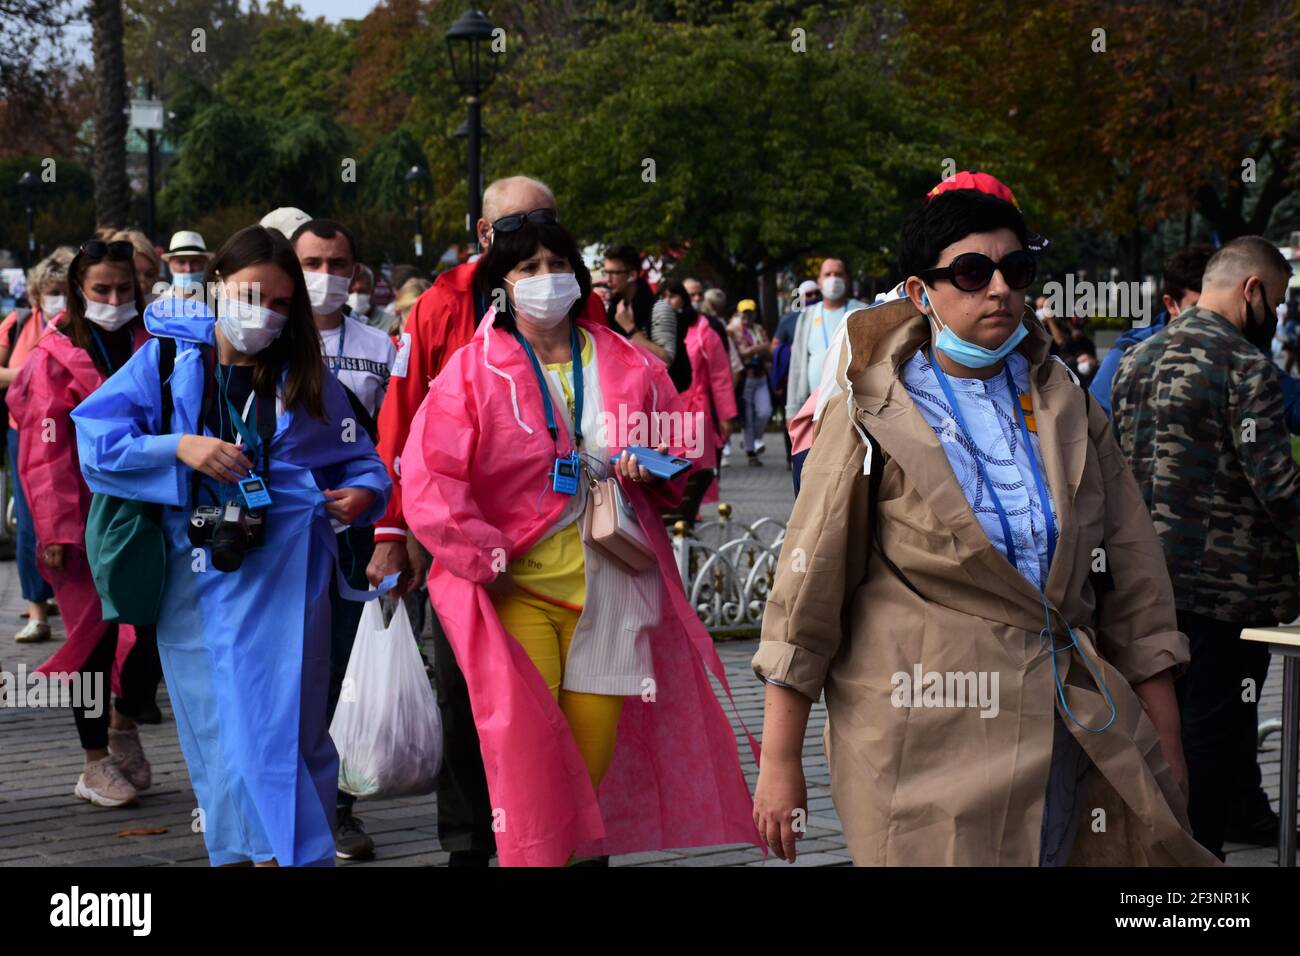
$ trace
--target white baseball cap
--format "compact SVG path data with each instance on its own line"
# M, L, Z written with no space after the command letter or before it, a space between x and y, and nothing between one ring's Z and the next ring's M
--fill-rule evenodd
M279 207L262 217L259 224L265 228L278 230L288 239L292 240L294 233L305 223L310 221L314 218L296 207Z
M207 249L203 238L198 232L182 230L172 234L168 249L161 257L169 261L173 256L199 256L210 259L211 254Z

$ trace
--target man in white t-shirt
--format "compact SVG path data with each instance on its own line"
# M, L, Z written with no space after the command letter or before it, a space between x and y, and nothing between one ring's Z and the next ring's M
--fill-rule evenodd
M397 349L388 335L353 318L346 302L356 271L355 243L349 229L332 220L314 219L298 225L291 239L304 274L317 329L320 333L325 367L347 390L357 418L357 428L366 432L372 442L378 439L376 421ZM363 607L361 603L343 599L332 580L330 589L331 611L331 677L329 699L329 720L333 717ZM346 527L334 524L341 568L351 587L369 590L366 570L374 548L374 527ZM339 790L336 807L336 856L341 859L358 859L373 856L375 844L352 814L353 798Z
M791 348L790 364L786 395L786 409L787 421L792 420L822 377L822 365L830 344L849 313L866 306L848 295L848 275L844 261L834 258L823 260L819 275L818 284L822 293L822 300L802 311L797 322Z

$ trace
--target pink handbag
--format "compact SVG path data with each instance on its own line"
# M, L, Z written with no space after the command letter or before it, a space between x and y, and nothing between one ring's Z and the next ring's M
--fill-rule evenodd
M583 536L584 542L631 573L635 573L651 567L655 562L654 553L630 503L614 478L596 480L588 477L588 499L584 513Z

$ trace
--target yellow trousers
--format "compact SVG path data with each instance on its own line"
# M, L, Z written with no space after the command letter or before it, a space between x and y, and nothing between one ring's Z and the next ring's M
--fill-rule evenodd
M561 689L567 653L581 612L554 604L521 590L517 590L506 598L494 599L494 604L504 629L519 642L543 677L565 716L572 732L578 749L587 767L593 787L597 789L612 760L624 697L576 692Z

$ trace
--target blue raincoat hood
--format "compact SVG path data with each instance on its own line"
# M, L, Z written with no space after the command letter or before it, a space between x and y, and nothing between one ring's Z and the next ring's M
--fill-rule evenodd
M215 314L205 300L187 298L176 295L164 295L145 308L144 323L147 330L155 336L168 337L187 342L214 344Z

